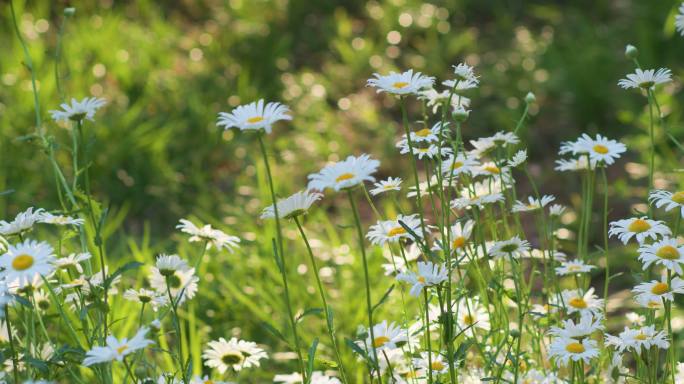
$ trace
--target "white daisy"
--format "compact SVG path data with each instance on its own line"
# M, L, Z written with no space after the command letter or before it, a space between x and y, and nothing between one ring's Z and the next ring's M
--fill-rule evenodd
M494 258L508 258L506 257L518 258L522 257L530 251L530 245L528 241L520 239L517 235L512 238L504 241L498 241L493 244L488 250L489 255Z
M563 172L568 171L579 171L589 169L589 168L594 169L596 165L596 161L588 161L586 157L581 157L577 159L560 159L555 161L556 165L555 170Z
M202 356L205 360L205 366L212 368L216 368L220 374L224 374L229 367L235 371L239 371L245 368L260 366L260 360L268 357L266 352L253 342L240 340L234 337L227 341L223 338L214 341L210 341Z
M390 191L400 191L401 189L402 179L397 177L398 178L389 177L388 179L380 181L374 184L374 188L369 191L371 195L376 196L382 193Z
M482 209L485 205L503 201L504 197L502 193L498 192L471 197L465 197L459 198L452 200L450 204L451 208L458 209L469 209L475 206Z
M557 337L579 339L588 337L597 331L604 330L604 325L602 324L603 318L602 316L595 317L592 313L585 313L581 315L579 322L575 323L572 319L567 319L561 322L562 327L552 326L549 331L550 335Z
M656 70L652 69L644 70L637 68L634 74L627 74L625 79L619 80L618 85L624 89L638 88L645 89L654 89L656 85L663 84L671 81L671 71L666 68L660 68Z
M436 264L429 262L418 262L417 264L418 272L409 271L401 273L395 278L399 281L406 282L412 285L409 294L417 298L422 292L423 288L438 285L447 280L447 270L443 264Z
M555 268L556 274L562 276L567 275L571 275L591 272L592 269L596 268L595 266L586 264L581 260L574 260L572 261L566 261L561 263L561 266Z
M625 316L630 325L635 326L643 326L646 321L646 317L635 312L628 312Z
M383 268L385 272L385 276L388 276L406 271L408 267L407 262L410 264L414 262L422 256L422 252L416 244L417 243L412 243L406 249L403 256L397 256L390 254L382 254L387 260L387 262L382 264L382 268Z
M423 234L420 228L421 224L417 214L411 215L398 215L395 220L378 221L375 225L371 226L366 236L372 244L379 245L383 245L388 242L396 242L403 238L406 239L413 239L413 235L414 234L418 236L422 238ZM412 235L401 223L412 230Z
M684 3L681 3L679 7L677 15L675 17L675 28L677 32L684 36ZM683 376L684 378L684 374L683 372Z
M468 113L467 108L469 108L471 101L469 98L459 95L454 94L452 95L449 89L438 93L433 87L425 90L418 92L418 98L427 101L427 106L432 108L432 112L436 114L439 108L443 108L449 100L451 94L451 100L450 103L452 112L456 113L458 111L462 113Z
M400 74L391 71L389 75L382 75L375 73L372 78L367 81L367 86L371 86L377 88L377 93L384 92L397 95L418 94L419 91L432 86L434 82L434 78L432 77L425 76L419 72L413 72L413 70L409 70Z
M666 276L663 276L660 281L656 280L653 280L649 282L645 282L638 285L632 290L636 295L649 297L651 299L673 301L674 299L674 294L680 294L684 293L684 280L678 277L674 277L669 285Z
M186 219L180 219L176 228L187 234L191 235L189 242L207 242L207 249L209 249L213 246L220 250L225 249L232 253L239 247L240 239L235 236L229 235L222 231L214 228L209 224L198 226Z
M280 199L277 203L277 207L278 213L281 218L289 219L306 214L313 203L322 198L323 194L304 190L296 193L284 199ZM275 213L274 206L270 205L264 209L261 215L261 219L271 218L275 218Z
M465 222L457 222L449 228L449 239L451 243L449 247L451 252L463 252L467 245L468 241L471 236L475 222L472 220L468 220ZM433 250L443 250L441 239L437 239L435 242L436 244Z
M663 301L658 296L647 294L641 294L634 297L634 299L640 307L646 308L652 310L658 310L664 308Z
M629 350L640 355L642 350L648 350L653 346L663 349L669 348L669 344L666 333L663 331L656 331L654 326L646 326L636 329L631 329L627 327L617 336L606 334L605 339L605 344L609 346L613 346L618 352L622 353Z
M477 83L479 82L478 78L475 74L473 67L465 63L459 63L459 64L452 66L454 70L455 79L459 81L464 81L469 80Z
M528 197L528 202L524 203L520 201L515 202L512 208L512 212L527 212L536 210L540 209L544 207L555 200L555 197L551 195L543 195L540 200L531 196Z
M617 236L625 245L632 237L636 237L636 241L641 244L648 238L655 240L660 236L664 237L672 235L670 229L666 226L664 222L649 219L645 216L642 217L618 220L610 223L609 236Z
M114 361L122 361L128 355L136 351L145 348L154 342L145 338L149 328L143 327L138 330L134 337L129 340L125 338L120 341L112 335L106 337L106 346L96 346L86 353L86 357L83 361L83 365L87 366Z
M168 296L152 290L142 288L138 290L130 289L126 290L123 295L124 299L131 301L137 302L143 304L148 304L152 307L155 312L160 308L168 304L169 302Z
M431 353L429 357L427 352L420 352L420 358L414 358L413 361L415 367L419 369L426 370L431 370L434 375L446 373L449 369L448 364L444 357L440 354L436 353Z
M412 154L420 159L426 158L431 159L435 159L439 156L444 157L450 156L452 152L451 148L446 146L442 146L441 151L438 144L432 143L422 146L418 146L415 144L411 147L408 145L408 141L405 139L403 139L396 143L396 147L400 149L400 154L405 154L410 153L413 148Z
M79 101L73 98L71 100L71 104L64 103L59 106L63 109L61 110L53 110L49 111L53 120L58 121L66 121L70 120L75 121L82 121L84 118L92 121L97 110L106 104L106 100L99 98L93 98L87 97Z
M648 199L650 203L654 205L658 208L664 207L666 211L679 208L681 217L684 217L684 191L671 192L663 190L655 190L650 192Z
M378 160L371 159L369 155L365 154L358 157L349 156L343 161L325 166L319 173L311 174L308 177L309 181L308 188L315 190L322 191L330 187L336 191L353 187L366 181L374 182L375 178L371 175L376 172L380 164Z
M20 213L10 222L0 220L0 235L8 236L13 235L21 234L32 229L34 224L40 222L45 211L41 208L34 210L34 207L30 207L25 211Z
M491 328L491 325L489 315L485 307L476 299L468 299L463 296L456 304L456 308L453 312L456 319L456 324L459 330L469 337L473 337L477 328L488 332Z
M620 155L626 151L626 146L618 141L609 139L598 134L595 139L585 134L579 139L575 150L575 154L586 153L589 155L591 162L599 164L603 163L609 165L613 164Z
M570 338L559 337L552 340L549 350L549 357L555 360L557 365L560 367L568 364L571 359L574 362L583 360L585 364L589 364L590 360L599 356L599 350L597 346L597 342L594 340L586 338L580 341Z
M591 314L594 316L601 316L602 314L604 300L599 298L594 293L594 287L590 288L583 294L578 290L563 290L561 293L562 299L568 314L576 313L580 313L580 315Z
M371 340L370 332L367 332L368 336L364 342L367 350L371 346L378 351L381 350L393 349L401 346L408 341L407 332L393 322L388 324L389 323L385 320L380 323L373 326L373 331L374 339Z
M646 269L653 263L662 265L666 268L675 272L681 276L684 272L680 264L684 264L684 246L678 246L676 239L669 238L665 238L650 244L643 244L639 249L639 259L644 263L643 268Z
M72 253L68 255L54 260L54 264L57 268L62 269L67 269L70 267L74 267L79 274L83 274L83 268L81 262L88 260L92 258L91 254L87 252L83 253Z
M11 245L5 254L0 257L0 266L3 270L1 274L4 279L10 284L21 288L32 283L37 277L41 276L48 277L54 270L54 256L52 247L47 242L39 242L27 239L22 243L15 245Z
M549 207L549 215L553 217L558 217L562 215L566 209L566 207L562 205L558 204L554 204Z
M69 216L63 215L54 215L48 212L42 212L39 222L47 224L60 225L62 226L67 225L82 226L85 222L85 220L81 218L74 218Z
M151 268L150 282L150 286L154 289L161 295L166 295L170 294L174 301L180 305L187 299L192 299L197 291L199 278L194 274L196 269L190 268L185 264L171 260L171 263L159 263L159 258L156 266Z
M471 174L477 170L480 165L478 161L466 155L460 153L455 156L451 156L446 159L442 161L442 165L441 170L447 179L448 180L449 175L456 177L462 174Z
M447 136L449 131L448 123L445 124L443 129L441 122L437 122L430 128L424 128L410 133L412 142L414 144L426 142L428 143L433 142L438 142L440 135ZM404 142L406 139L405 133L402 137Z
M250 130L264 130L267 134L271 134L272 125L277 122L283 120L291 120L292 116L289 113L290 111L288 107L280 103L274 102L270 102L264 105L264 100L262 99L246 105L237 106L231 113L220 112L218 116L218 121L217 125L228 129L234 127L243 131Z
M203 377L202 377L196 375L190 380L190 384L231 384L231 383L224 381L216 380L212 380L207 374ZM164 381L163 384L166 384L166 381Z
M524 163L527 159L527 151L525 150L518 150L513 156L507 163L509 167L514 168L519 166Z

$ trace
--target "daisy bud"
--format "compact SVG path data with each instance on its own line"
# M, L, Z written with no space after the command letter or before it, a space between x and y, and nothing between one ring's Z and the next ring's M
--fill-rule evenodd
M536 97L534 93L530 92L529 91L525 97L525 101L527 104L531 104L535 102L536 102Z
M465 109L460 108L456 110L455 110L453 114L455 120L459 122L464 122L468 119L469 115L469 111Z
M634 46L630 44L628 44L625 48L625 56L629 59L635 59L638 55L638 49Z
M63 12L64 16L68 16L66 17L73 16L75 13L76 9L72 7L67 7L69 8L65 8Z

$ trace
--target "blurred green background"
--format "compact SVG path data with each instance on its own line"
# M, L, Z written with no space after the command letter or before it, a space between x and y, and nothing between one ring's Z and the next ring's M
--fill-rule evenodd
M269 201L254 136L216 128L216 113L262 98L283 102L293 110L294 121L278 125L267 141L275 157L278 195L285 196L305 187L307 174L318 170L326 161L367 152L383 162L378 176L408 176L408 162L393 147L400 130L397 103L364 85L372 73L413 69L448 80L452 65L465 61L475 66L483 85L471 94L473 111L463 134L469 139L512 128L522 112L522 97L530 90L538 96L523 134L531 159L530 168L543 192L559 195L559 203L578 206L578 176L551 172L560 141L574 139L582 132L599 133L625 141L632 151L610 171L614 219L645 200L645 169L634 163L644 161L648 149L646 100L640 94L619 89L615 83L634 67L622 54L627 42L639 47L642 67L670 67L677 79L682 70L684 39L674 32L673 20L678 2L626 0L536 1L459 0L426 2L414 0L359 1L350 0L108 1L15 1L21 31L27 40L37 73L45 128L63 144L58 155L65 168L69 169L69 133L46 114L65 98L102 97L110 102L87 127L93 158L94 192L98 200L111 207L109 251L114 260L131 256L149 262L157 252L197 253L197 249L183 244L173 228L180 217L189 217L213 224L244 239L243 249L233 255L213 254L202 283L214 286L199 303L201 324L214 324L201 329L213 338L234 333L269 345L278 345L257 323L243 319L272 320L282 325L278 278L270 254L270 227L264 227L257 214ZM8 2L0 4L0 191L11 191L0 197L0 218L10 217L29 206L58 209L53 176L38 145L20 138L35 131L30 76L13 28ZM328 280L340 320L341 334L348 335L363 321L362 308L343 308L345 295L355 295L358 287L346 281L360 276L351 235L334 225L348 223L346 201L330 196L309 220L316 251L331 268ZM658 92L671 135L682 138L681 103L675 96L682 84L677 80ZM316 303L301 244L292 245L292 273L307 275L297 288L299 309ZM660 187L675 179L681 162L674 146L660 129ZM59 69L54 68L58 32L65 25ZM74 6L77 12L64 24L63 8ZM290 371L277 361L266 363L271 371ZM379 280L376 296L391 282ZM64 89L61 95L56 88L56 72ZM519 196L530 191L523 182ZM378 256L373 268L380 275ZM296 239L294 226L287 236Z

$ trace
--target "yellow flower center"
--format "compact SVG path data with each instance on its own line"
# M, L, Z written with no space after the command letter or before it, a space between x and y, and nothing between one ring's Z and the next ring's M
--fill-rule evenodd
M415 135L421 137L427 137L430 133L431 135L431 130L427 128L425 128L420 130L416 132L415 131Z
M247 121L248 123L253 124L258 123L264 120L264 117L260 116L256 116L254 117L248 118Z
M386 336L379 336L374 339L373 344L374 348L379 348L383 346L389 342L391 340Z
M642 219L636 219L630 223L627 229L632 232L639 233L641 233L647 231L651 228L651 226L646 220Z
M674 193L673 194L671 198L672 200L673 201L679 204L684 204L684 191L679 191Z
M242 363L243 362L245 357L240 352L234 351L230 351L221 357L221 360L224 364L229 365L238 365Z
M460 168L464 165L464 163L460 161L455 161L452 165L452 170L454 170Z
M391 237L401 235L406 233L406 230L402 227L394 227L396 228L392 228L389 232L388 230L388 237Z
M124 344L122 345L116 349L117 354L121 355L122 354L128 349L128 345L126 344Z
M489 166L485 166L484 169L489 172L494 174L498 174L500 173L500 169L497 166L493 165L487 165Z
M15 270L22 271L27 269L31 267L34 263L34 259L31 255L25 254L21 254L19 255L13 259L12 264L12 268Z
M335 179L336 182L340 182L351 179L354 177L354 174L350 173L343 173Z
M594 152L601 154L606 154L610 151L609 150L606 146L599 144L595 145L593 147Z
M646 304L647 307L652 309L656 309L661 307L662 302L658 301L650 300Z
M647 336L643 333L639 333L639 334L635 336L635 339L643 341L647 339Z
M466 239L462 236L455 238L452 243L452 248L456 249L461 248L465 245L466 241Z
M575 265L568 265L567 267L568 271L574 272L576 271L580 271L582 269L581 266Z
M400 89L401 89L409 85L409 83L407 82L396 82L391 85L395 88Z
M443 370L445 366L444 365L442 362L438 361L433 361L431 365L431 369L437 371Z
M663 259L672 260L678 259L680 256L679 251L673 246L669 245L665 245L657 250L656 252L656 256Z
M465 315L464 315L462 319L464 324L468 325L472 325L474 323L474 319L473 316L467 314Z
M572 298L574 299L569 300L568 304L575 308L582 309L587 308L587 303L583 298L579 297Z
M417 281L421 283L421 284L425 284L426 282L426 278L423 276L419 276L417 279Z
M429 152L429 148L418 148L418 150L417 148L418 152L424 153L428 153Z
M658 282L651 288L651 292L656 295L661 295L667 293L670 289L668 283Z
M568 344L567 344L565 348L568 352L577 354L585 352L585 348L581 343L573 342Z

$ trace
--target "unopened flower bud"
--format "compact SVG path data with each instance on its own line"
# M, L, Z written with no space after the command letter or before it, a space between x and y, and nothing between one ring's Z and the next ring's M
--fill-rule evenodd
M531 104L535 102L536 102L536 97L533 92L528 92L526 96L525 97L525 101L527 104Z
M635 59L638 55L639 52L637 48L634 46L630 44L628 44L625 48L625 56L629 59Z

